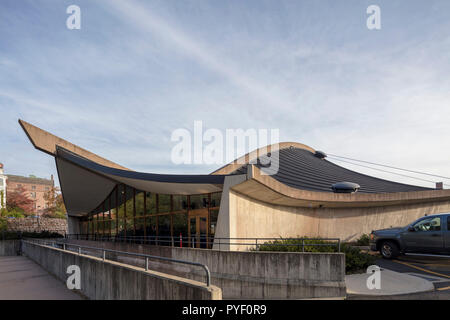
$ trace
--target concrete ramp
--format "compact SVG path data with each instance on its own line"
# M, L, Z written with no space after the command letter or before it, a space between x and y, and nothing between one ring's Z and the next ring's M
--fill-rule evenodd
M0 300L80 300L85 298L73 291L69 290L63 282L57 279L33 261L23 256L0 256Z
M101 300L222 300L222 292L220 288L197 281L150 270L126 264L78 253L28 241L22 241L22 253L38 263L52 274L61 280L66 281L68 267L77 267L80 271L79 275L81 288L81 292L90 299Z

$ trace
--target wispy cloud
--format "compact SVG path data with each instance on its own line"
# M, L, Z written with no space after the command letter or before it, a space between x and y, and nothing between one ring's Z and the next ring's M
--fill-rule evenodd
M16 122L20 117L112 160L134 169L152 172L210 172L214 167L173 166L170 162L170 133L178 127L192 128L193 120L203 120L206 127L227 128L279 128L282 140L298 141L327 152L420 170L450 175L447 160L450 156L447 138L450 134L449 118L450 24L444 13L450 5L431 1L428 6L418 1L403 1L412 10L404 12L401 2L379 1L383 11L383 29L372 33L365 28L365 9L369 1L322 2L256 1L203 2L201 6L195 1L174 2L160 1L78 1L82 11L82 30L70 31L65 28L65 3L51 4L44 1L16 1L4 0L0 12L0 143L3 151L0 158L13 173L46 175L54 166L46 156L32 150ZM355 170L410 183L415 182L359 168ZM30 158L37 159L30 165Z
M216 52L205 43L195 39L183 32L180 26L176 26L174 22L165 20L148 10L145 6L134 1L115 1L108 1L107 6L115 9L120 18L124 20L126 24L132 24L136 28L145 34L147 32L173 45L179 54L188 56L195 60L218 75L226 78L233 85L241 90L245 90L255 98L259 102L259 106L254 111L258 112L263 105L265 109L274 110L281 108L295 110L295 106L292 100L293 97L287 92L273 84L259 81L241 71L243 66L236 63L224 56ZM250 104L249 108L254 107Z

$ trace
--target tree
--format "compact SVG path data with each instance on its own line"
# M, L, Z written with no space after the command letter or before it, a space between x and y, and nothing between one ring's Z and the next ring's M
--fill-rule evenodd
M14 212L21 211L26 215L30 215L34 213L34 201L28 198L27 194L25 189L24 190L23 186L17 188L17 189L13 191L7 192L6 205L7 211L16 211Z
M4 208L5 203L4 202L5 198L4 200L4 192L2 189L0 192L0 208Z
M59 193L59 188L55 187L51 187L44 195L44 199L46 203L46 207L44 210L43 216L53 218L65 218L66 216L66 211L61 193Z

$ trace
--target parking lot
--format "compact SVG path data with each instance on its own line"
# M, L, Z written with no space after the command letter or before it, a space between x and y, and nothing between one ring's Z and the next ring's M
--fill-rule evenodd
M383 268L398 272L417 276L432 282L436 288L434 293L424 294L430 298L443 299L450 299L450 256L446 257L409 255L403 255L393 260L387 260L381 258L377 260L376 264L382 268Z

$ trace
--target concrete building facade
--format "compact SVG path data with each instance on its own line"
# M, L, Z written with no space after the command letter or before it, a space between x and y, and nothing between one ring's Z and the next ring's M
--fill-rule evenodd
M89 152L30 124L20 120L21 125L34 147L55 157L62 192L69 217L69 233L83 234L91 236L143 236L159 243L166 237L173 243L174 239L182 246L213 248L221 241L221 249L246 250L247 246L239 246L230 241L224 245L223 239L285 237L305 237L339 238L346 241L352 240L374 229L405 225L426 214L450 211L450 190L419 187L376 178L352 171L327 161L326 154L300 143L286 142L256 150L209 174L203 175L171 175L135 172ZM278 161L277 170L272 173L260 160L262 156L269 156L278 155L273 161Z

